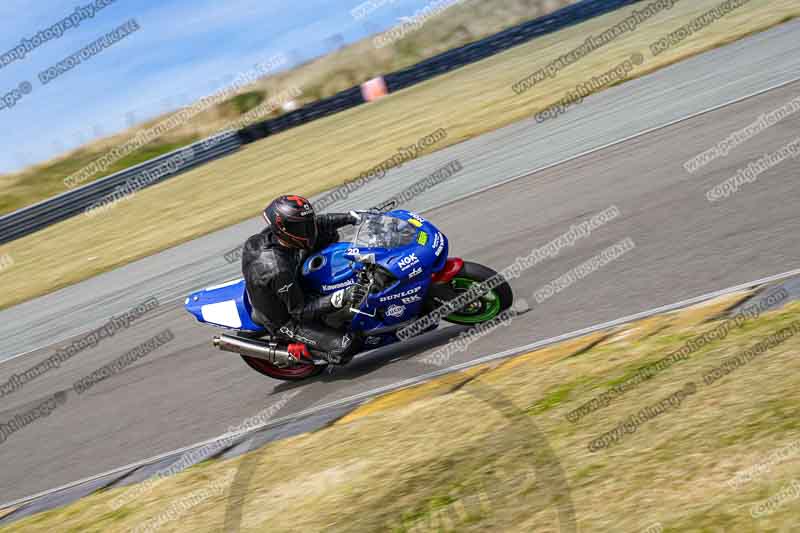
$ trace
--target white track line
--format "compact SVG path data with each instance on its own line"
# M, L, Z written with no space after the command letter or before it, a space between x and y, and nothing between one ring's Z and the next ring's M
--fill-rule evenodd
M511 357L550 345L660 314L683 308L719 297L790 278L800 276L800 268L702 295L620 318L564 334L475 359L446 368L403 380L298 412L266 423L246 431L227 434L143 460L52 489L0 505L0 509L15 507L49 495L109 476L118 475L131 470L155 463L167 458L181 455L187 451L199 448L231 436L246 436L333 408L360 402L382 394L410 387L435 378L495 360Z

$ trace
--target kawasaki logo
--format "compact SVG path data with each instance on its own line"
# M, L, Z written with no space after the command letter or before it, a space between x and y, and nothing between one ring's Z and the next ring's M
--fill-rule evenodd
M354 284L356 280L352 279L333 285L323 285L322 287L323 291L330 292L328 291L333 291L348 287Z

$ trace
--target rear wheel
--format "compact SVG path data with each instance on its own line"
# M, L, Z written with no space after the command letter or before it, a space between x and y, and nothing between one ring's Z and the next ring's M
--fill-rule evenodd
M443 319L452 323L463 325L473 325L491 321L504 311L510 308L513 304L513 292L509 284L505 282L486 292L463 308L447 316ZM498 275L494 270L476 263L465 262L462 268L449 284L451 290L458 296Z
M299 381L308 379L319 374L324 370L325 366L310 364L306 364L285 368L281 368L261 359L245 356L241 356L247 365L254 370L264 375L275 379L287 381Z

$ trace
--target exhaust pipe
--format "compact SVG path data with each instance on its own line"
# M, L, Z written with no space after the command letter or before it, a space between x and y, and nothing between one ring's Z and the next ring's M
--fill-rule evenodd
M213 342L214 346L222 351L234 353L263 360L282 368L290 366L296 361L287 351L280 349L276 343L270 343L222 334L213 338Z

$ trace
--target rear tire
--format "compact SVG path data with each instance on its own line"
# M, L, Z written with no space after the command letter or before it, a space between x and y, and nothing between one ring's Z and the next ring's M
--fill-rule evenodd
M514 300L513 292L508 282L504 281L503 283L495 287L475 301L464 308L444 318L445 321L461 325L475 325L491 321L504 311L512 307ZM450 286L457 294L465 292L473 285L481 283L498 276L497 272L485 266L471 262L464 262L463 267L450 282Z
M252 369L261 374L274 379L293 382L302 381L318 375L326 368L326 366L309 364L286 368L280 368L264 360L246 356L241 356L245 363Z

